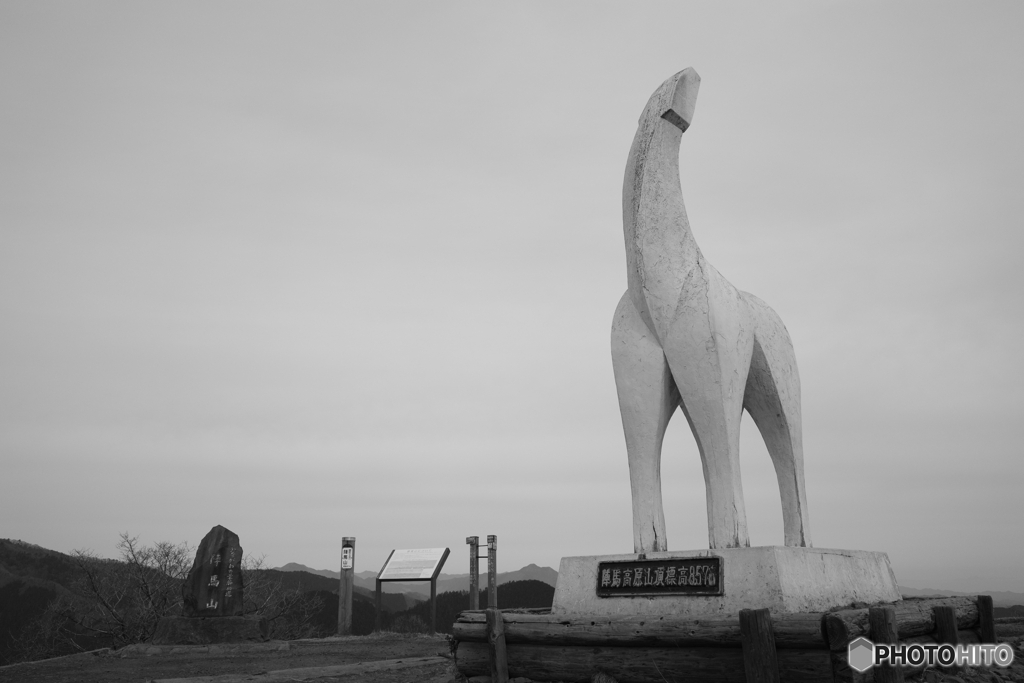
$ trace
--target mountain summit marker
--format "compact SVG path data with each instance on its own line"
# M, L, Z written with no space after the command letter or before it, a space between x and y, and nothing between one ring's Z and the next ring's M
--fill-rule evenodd
M705 259L690 229L680 184L679 153L683 133L691 127L701 77L690 67L666 79L653 93L642 112L626 163L622 192L622 210L628 285L616 308L611 331L611 353L627 453L631 486L634 554L561 558L552 611L554 615L665 615L692 616L736 614L745 609L769 609L774 613L822 610L850 602L895 602L901 597L885 553L811 548L803 462L800 384L792 342L779 316L759 298L736 289ZM709 550L670 551L665 531L660 466L665 429L678 407L684 413L698 446L705 480ZM740 424L743 410L750 414L762 435L775 468L782 502L784 545L750 548L739 463Z
M162 617L158 623L152 640L153 644L208 644L268 640L269 626L265 619L244 616L242 564L243 554L238 535L218 524L210 530L199 545L193 565L182 587L183 615L179 617Z
M638 553L667 550L660 475L662 441L671 416L681 407L697 443L705 477L710 548L749 547L739 456L740 428L743 409L748 412L761 432L776 471L780 489L786 546L811 546L804 480L799 376L792 342L780 317L762 300L731 285L704 257L690 230L679 180L679 151L682 136L692 121L701 77L690 67L667 79L652 95L643 112L627 159L622 198L628 288L616 308L612 328L612 359L628 456L632 492L634 551Z

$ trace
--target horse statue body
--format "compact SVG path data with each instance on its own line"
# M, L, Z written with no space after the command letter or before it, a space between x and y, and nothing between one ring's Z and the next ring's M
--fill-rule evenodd
M679 178L679 149L682 135L692 120L700 78L690 67L667 79L652 95L640 119L627 162L623 188L623 222L629 287L615 310L611 337L614 372L628 456L632 498L634 552L667 551L660 470L662 445L666 427L678 405L686 417L700 452L705 482L710 549L750 546L739 466L739 441L742 410L746 409L758 427L774 465L780 489L786 546L811 546L804 481L799 377L791 339L779 316L763 301L734 287L705 260L691 233L685 210Z

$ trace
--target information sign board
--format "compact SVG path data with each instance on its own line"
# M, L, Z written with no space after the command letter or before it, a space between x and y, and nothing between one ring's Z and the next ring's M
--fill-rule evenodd
M394 550L378 576L378 580L416 580L431 579L447 555L448 548L427 548L425 549L398 549Z

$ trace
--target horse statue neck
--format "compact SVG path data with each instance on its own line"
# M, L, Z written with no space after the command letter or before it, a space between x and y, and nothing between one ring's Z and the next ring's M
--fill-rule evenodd
M679 151L682 133L688 128L692 119L700 78L693 69L687 68L668 79L655 91L641 115L626 165L623 189L623 223L627 265L628 289L633 302L650 329L659 334L657 321L671 315L678 303L683 283L696 267L703 267L703 258L691 232L684 205L679 175Z

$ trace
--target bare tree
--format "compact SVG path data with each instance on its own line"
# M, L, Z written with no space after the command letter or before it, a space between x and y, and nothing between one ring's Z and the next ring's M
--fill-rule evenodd
M72 600L61 606L65 632L70 628L77 634L87 634L107 640L113 648L151 639L160 617L181 613L182 602L181 585L188 573L194 549L186 543L174 544L162 541L152 546L140 546L137 538L122 532L118 545L121 561L100 559L88 551L75 551L72 556L80 572L78 593L89 600Z
M244 594L244 613L267 619L271 638L285 640L315 637L326 635L317 623L317 617L324 608L324 599L314 592L304 592L300 588L284 589L279 572L265 569L263 556L255 557L248 555L243 560L242 568L245 579Z
M138 538L123 532L117 545L121 560L101 559L88 550L76 550L70 556L78 571L77 578L52 600L37 622L23 632L16 647L19 659L35 659L102 647L116 648L150 639L160 618L172 614L180 614L182 602L181 585L189 570L194 549L185 543L175 544L163 542L150 546L139 545Z

